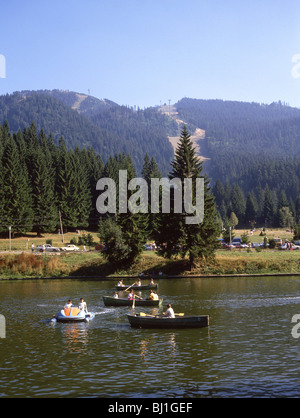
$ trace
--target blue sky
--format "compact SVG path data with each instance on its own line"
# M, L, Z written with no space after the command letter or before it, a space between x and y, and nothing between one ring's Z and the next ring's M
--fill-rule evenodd
M300 69L292 73L293 66L292 58L300 53L300 2L295 0L64 0L10 0L1 4L0 39L0 54L6 58L6 78L0 78L0 94L29 89L66 89L112 100L120 104L143 107L152 106L170 102L174 103L184 97L248 101L268 103L281 100L300 108Z

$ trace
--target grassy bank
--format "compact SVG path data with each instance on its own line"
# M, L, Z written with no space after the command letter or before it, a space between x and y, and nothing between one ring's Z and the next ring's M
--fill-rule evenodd
M92 251L77 253L61 253L31 254L30 248L33 242L35 246L45 243L47 239L51 239L54 246L62 246L62 237L57 234L48 234L43 237L37 237L33 235L12 239L12 252L7 251L9 243L8 239L0 239L0 278L40 277L89 276L137 275L142 272L151 274L161 272L166 275L215 275L238 274L257 274L300 273L300 251L283 251L267 249L257 253L253 248L250 252L244 249L226 250L218 250L214 261L210 263L201 263L190 273L188 260L166 260L151 251L145 251L139 261L126 270L119 269L117 265L107 263L99 251ZM293 234L284 230L266 231L268 238L277 237L284 239L291 239ZM68 243L74 237L78 238L79 234L70 233L64 235L64 244ZM261 242L263 237L259 236L260 231L256 231L251 237L251 242ZM240 236L243 231L235 231L235 236ZM98 241L97 234L93 233L94 239Z
M223 250L218 250L214 261L210 263L200 263L191 273L188 260L166 260L152 252L144 252L140 260L128 269L124 270L106 262L99 252L94 251L83 253L33 254L24 252L19 254L1 254L0 259L0 278L45 277L53 276L57 277L72 276L96 276L137 275L142 272L150 274L156 274L160 271L166 275L215 275L238 274L257 274L300 273L300 251L290 251L264 250L258 253L254 251L249 252L242 250L227 251Z

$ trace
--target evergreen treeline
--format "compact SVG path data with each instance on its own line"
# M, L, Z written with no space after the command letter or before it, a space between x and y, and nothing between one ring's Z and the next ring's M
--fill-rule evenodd
M0 233L7 233L7 227L12 226L13 232L22 233L34 230L37 234L56 231L59 226L59 212L60 210L64 229L96 227L99 219L95 203L97 197L95 187L97 181L103 175L104 165L100 157L92 148L84 149L75 148L74 150L67 149L65 141L62 137L56 146L52 136L46 136L43 130L38 134L34 124L27 128L14 134L10 133L8 124L6 121L0 128L0 203L1 207L0 224Z
M300 109L288 107L280 102L269 105L217 100L207 100L183 99L175 105L180 118L186 121L193 128L198 127L206 130L205 139L200 143L201 155L209 158L205 163L205 170L215 183L219 178L224 185L227 181L231 184L236 183L240 186L246 195L255 189L259 185L263 188L267 185L279 195L281 189L285 190L287 196L295 201L300 192L299 185L300 173L299 169L300 163Z
M259 183L257 187L247 194L245 194L241 187L237 184L232 185L228 182L224 183L218 180L213 188L217 209L224 226L252 228L256 226L293 228L300 223L300 194L294 199L288 196L282 184L278 183L275 188L270 188L267 182L263 187Z
M84 149L77 147L68 150L65 140L61 138L57 146L51 134L47 137L43 130L38 133L35 124L16 133L11 133L7 121L0 128L0 232L7 236L7 230L10 225L14 233L24 233L33 231L39 234L57 231L60 227L60 214L64 230L87 229L97 230L101 216L97 210L96 203L99 193L96 189L97 181L104 176L114 180L118 191L119 181L119 170L127 170L129 180L138 176L131 157L123 152L110 156L104 164L100 155L95 152L91 147ZM143 239L138 238L137 243L139 249L151 234L154 223L151 213L142 219L136 219L137 224L132 224L132 218L126 215L118 217L121 225L126 225L126 242L133 242L138 236L138 230L143 231ZM142 160L143 176L149 184L151 177L162 177L154 157L150 159L147 153ZM145 226L141 227L141 221Z

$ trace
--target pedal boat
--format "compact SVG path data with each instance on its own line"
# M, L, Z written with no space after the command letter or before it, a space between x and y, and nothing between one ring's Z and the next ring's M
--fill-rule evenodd
M76 307L70 307L72 308L62 309L55 317L56 321L59 322L88 322L89 320L94 318L94 313L90 312L86 312Z

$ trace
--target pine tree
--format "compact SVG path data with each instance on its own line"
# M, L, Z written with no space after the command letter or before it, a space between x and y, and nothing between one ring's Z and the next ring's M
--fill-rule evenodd
M63 223L63 227L73 229L77 227L78 221L78 211L76 206L77 200L75 193L75 185L76 181L75 176L75 167L73 159L74 158L70 151L68 153L65 142L62 137L59 142L59 147L58 168L56 180L57 180L56 187L57 192L58 206L61 212Z
M74 177L75 181L73 186L74 188L74 198L76 207L77 219L77 223L76 227L83 229L89 226L88 222L92 208L91 194L88 174L88 170L86 166L84 158L81 157L84 155L79 149L80 148L75 148L75 150L72 154L72 160L74 173Z
M254 194L253 193L249 193L247 197L246 203L245 216L245 224L248 225L250 224L253 228L255 222L257 218L257 205Z
M186 217L191 215L185 211L184 203L182 200L182 213L174 213L174 209L168 216L164 215L163 220L162 228L160 232L160 244L167 243L162 248L162 255L169 257L180 253L183 256L188 255L190 263L190 268L194 267L197 260L203 260L214 256L215 249L218 247L217 238L219 234L219 229L216 220L216 211L214 199L209 186L208 178L202 174L203 167L197 156L189 134L185 126L182 131L179 143L176 150L174 159L171 165L172 169L169 175L170 179L179 178L183 183L184 179L191 178L193 183L193 205L195 205L196 187L196 178L204 178L204 217L202 222L197 224L186 224Z
M265 189L265 193L263 209L262 214L262 221L265 226L272 226L274 219L275 212L274 209L274 205L270 190L268 186L266 186Z
M55 181L54 170L53 168L51 155L48 149L40 145L33 150L32 157L32 170L31 174L32 194L34 213L34 229L37 233L39 235L44 232L54 232L59 222L58 209L56 205L55 192L54 194ZM41 132L42 140L46 140L43 137L44 133Z
M161 219L160 214L152 213L151 208L151 179L154 178L161 179L161 173L153 156L150 161L147 153L144 159L144 163L142 173L143 178L146 180L148 187L148 223L149 237L155 239L155 237L160 228L160 221ZM161 208L161 199L159 205Z
M33 215L31 193L27 170L20 159L18 148L13 137L11 135L7 138L3 153L2 159L3 181L3 185L2 192L4 212L1 218L1 223L8 226L11 225L14 232L19 232L24 233L32 229L33 219Z

